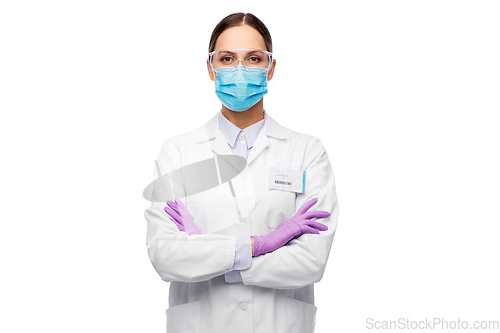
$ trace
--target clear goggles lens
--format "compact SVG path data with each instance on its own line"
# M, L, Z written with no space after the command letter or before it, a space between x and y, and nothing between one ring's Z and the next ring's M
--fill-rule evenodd
M267 51L246 49L228 49L226 50L222 50L214 51L209 53L209 62L211 69L217 72L218 69L236 69L237 65L242 65L247 68L261 69L263 73L269 71L272 65L272 53Z

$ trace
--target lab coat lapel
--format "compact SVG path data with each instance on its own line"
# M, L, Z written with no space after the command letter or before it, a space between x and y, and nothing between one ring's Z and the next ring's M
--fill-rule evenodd
M213 143L212 144L212 150L215 155L225 155L234 156L222 132L218 128L217 132L216 137ZM225 161L229 162L236 170L241 170L241 169L238 165L236 158L227 157L226 156Z
M258 157L260 153L264 151L265 148L269 146L269 141L267 135L267 130L265 124L264 126L259 134L253 146L250 151L247 163L247 167L254 160ZM268 119L267 118L266 123Z
M249 165L270 145L270 141L267 137L272 137L278 139L287 139L288 136L285 128L278 123L267 112L267 118L261 131L258 136L256 141L250 152L247 165Z
M232 152L226 141L224 136L222 132L220 131L218 121L218 114L216 114L203 126L197 129L194 133L194 139L195 143L201 143L213 139L215 136L215 140L209 145L214 155L214 159L218 155L226 155L233 156ZM225 160L233 165L237 169L239 170L236 159L226 158Z
M212 150L214 154L221 155L232 155L232 152L224 136L220 130L219 128L216 133L216 135L215 139L212 144Z

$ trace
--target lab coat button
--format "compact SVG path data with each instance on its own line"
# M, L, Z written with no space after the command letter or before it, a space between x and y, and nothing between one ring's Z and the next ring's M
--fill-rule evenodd
M248 306L246 302L241 302L239 305L240 309L244 311L247 310Z

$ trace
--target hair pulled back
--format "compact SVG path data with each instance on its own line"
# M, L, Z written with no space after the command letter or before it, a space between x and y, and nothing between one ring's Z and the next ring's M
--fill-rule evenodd
M267 28L261 20L254 15L250 13L241 13L234 13L229 15L220 21L214 29L211 36L209 46L209 52L214 51L216 42L218 38L223 32L229 28L242 25L247 25L253 28L258 31L263 38L268 52L272 52L272 39L270 34Z

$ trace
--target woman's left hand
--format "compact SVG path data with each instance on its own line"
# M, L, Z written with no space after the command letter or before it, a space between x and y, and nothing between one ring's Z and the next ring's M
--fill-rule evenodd
M184 231L191 235L196 235L200 233L191 215L183 203L179 199L175 199L175 202L171 201L167 201L167 207L164 208L164 211L170 216L170 220L174 222L180 231Z

